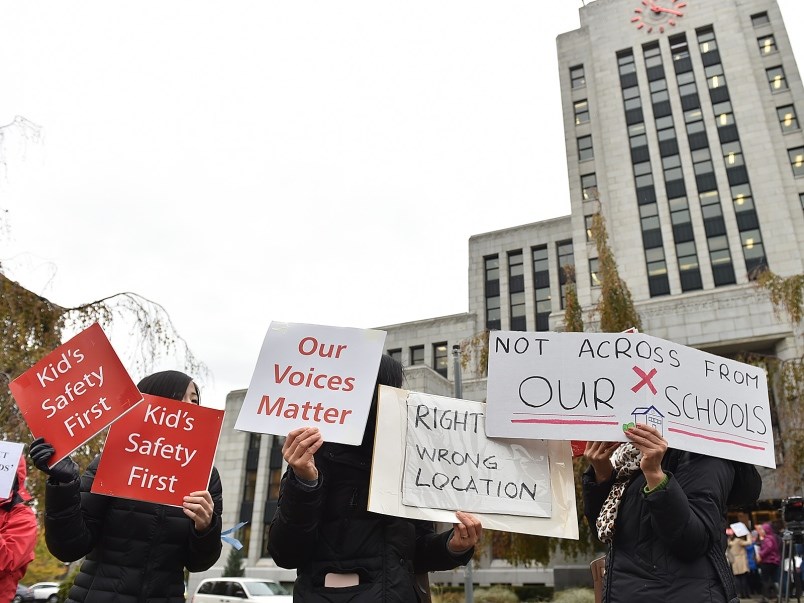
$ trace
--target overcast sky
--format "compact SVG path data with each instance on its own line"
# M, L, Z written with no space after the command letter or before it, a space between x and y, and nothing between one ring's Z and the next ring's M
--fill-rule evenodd
M205 404L222 408L227 392L247 387L271 320L367 328L467 311L468 238L476 234L569 214L555 37L579 26L578 2L444 0L295 2L25 2L0 0L0 127L22 116L41 127L39 139L20 128L7 128L0 164L0 208L8 210L0 240L0 261L9 276L59 304L70 306L129 290L163 304L181 335L212 372L202 383ZM804 50L804 9L794 0L779 1L799 64ZM126 362L125 340L112 340Z

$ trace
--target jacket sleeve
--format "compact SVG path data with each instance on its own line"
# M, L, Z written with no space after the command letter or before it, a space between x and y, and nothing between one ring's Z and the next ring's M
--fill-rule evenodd
M452 529L440 533L436 533L432 522L417 520L410 520L415 524L416 534L416 551L414 561L414 573L448 570L464 565L470 561L474 553L474 547L460 554L454 554L449 551L447 544L453 533Z
M61 484L54 484L48 481L46 485L45 498L45 535L48 548L52 555L64 562L76 561L89 553L95 546L102 530L109 497L90 493L100 457L98 454L78 481Z
M278 566L286 568L299 568L314 554L318 538L318 527L321 515L322 503L324 497L325 477L320 472L317 485L313 487L306 487L299 483L291 468L287 469L281 481L278 505L269 528L268 551Z
M726 499L733 483L734 469L731 461L700 454L687 453L685 461L679 464L674 475L666 471L670 478L665 489L646 495L644 501L649 514L652 530L674 556L685 561L693 561L706 555L715 537L722 538L725 551L725 532L723 528L726 509Z
M583 496L584 514L596 538L597 538L596 522L605 501L614 485L615 479L614 472L610 479L599 484L596 481L594 469L591 466L587 468L582 477L582 488Z
M187 557L185 561L185 566L189 572L200 572L211 568L220 557L222 549L221 533L222 529L222 517L223 507L222 486L219 473L213 466L210 478L208 489L213 501L213 516L209 527L203 532L197 532L193 525L190 530Z
M33 560L37 533L37 524L36 517L32 509L24 504L16 504L7 511L0 511L0 524L2 528L0 532L0 573L11 575L15 570L24 567Z

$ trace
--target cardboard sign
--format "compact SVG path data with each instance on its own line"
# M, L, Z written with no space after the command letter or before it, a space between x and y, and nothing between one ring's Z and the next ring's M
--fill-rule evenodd
M472 511L487 529L573 539L578 538L573 469L569 443L561 441L527 441L501 440L489 441L481 429L485 404L380 386L375 445L372 464L368 511L413 519L450 523L457 522L455 511L468 509L456 505L471 504L471 499L483 499L480 505L481 511ZM508 502L531 495L520 492L522 483L540 482L542 476L547 479L533 499L550 499L542 508L543 516L522 515L524 504L511 513L495 513L487 510ZM510 464L499 475L493 469L486 476L475 478L475 488L469 486L466 459L473 470L475 457L469 450L486 451L495 455L501 450L510 455ZM453 436L447 436L441 447L436 431L458 432L465 416L453 414L459 409L465 410L467 427L477 417L479 429L466 431L459 441L467 450L444 450L448 443L458 445ZM426 421L424 408L439 414L429 414L429 419L444 420L444 424L429 432L420 424L416 429L429 435L408 435L411 407ZM410 486L419 488L424 498L416 504L430 504L434 506L413 506L403 501ZM429 441L431 448L422 456L434 459L423 465L415 446L416 441ZM513 459L518 457L531 463L530 469L521 471L509 480L514 473ZM515 494L512 486L502 486L497 497L497 485L491 485L496 475L519 485ZM427 478L417 472L419 465L432 477L438 472L449 478L449 487L445 483L445 477ZM478 475L486 457L481 452L477 470ZM413 444L412 459L407 452L409 442ZM546 455L547 476L541 456ZM459 498L452 496L457 493L470 496ZM416 486L417 473L422 485ZM430 488L422 484L429 480Z
M20 443L5 441L0 441L0 501L9 498L18 466L22 459L24 444Z
M430 396L410 391L407 400L408 409L403 486L403 504L413 506L550 518L551 512L550 474L546 442L539 440L491 440L485 437L485 403Z
M99 324L95 323L50 353L9 385L12 394L33 436L45 438L56 449L49 462L52 466L113 422L142 400L142 396L126 371Z
M774 468L775 463L766 375L762 369L643 334L516 332L495 331L490 334L489 347L487 436L494 437L538 438L576 440L627 441L624 430L630 423L644 423L656 427L671 447Z
M223 421L224 411L145 394L143 401L111 426L91 490L95 493L176 506L182 506L183 497L194 491L206 490Z
M376 382L379 363L386 335L385 331L291 323L272 322L265 337L251 381L235 425L238 430L279 435L285 435L299 426L314 426L319 428L325 441L356 445L361 442Z

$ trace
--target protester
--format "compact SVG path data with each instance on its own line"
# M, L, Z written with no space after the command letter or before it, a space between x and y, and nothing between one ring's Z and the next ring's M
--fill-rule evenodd
M0 601L7 602L14 598L17 585L26 573L27 567L33 559L37 535L37 522L35 514L27 503L32 498L25 486L27 474L25 458L21 456L9 496L0 502Z
M736 536L731 528L726 530L728 539L727 554L735 580L736 588L738 596L744 598L750 597L749 573L748 560L746 553L746 545L749 539Z
M767 522L758 527L759 548L758 557L760 568L760 575L762 586L761 599L762 603L766 603L769 598L776 598L778 589L779 574L781 558L780 557L780 544L770 522Z
M207 570L218 560L222 548L221 535L222 489L218 471L213 467L207 490L192 492L187 495L181 508L90 493L100 456L96 456L80 479L76 463L68 456L49 468L47 462L53 454L53 447L42 438L36 438L28 452L36 467L48 474L45 496L45 528L48 550L59 559L68 563L86 557L68 594L67 603L106 601L129 603L158 600L163 603L185 603L184 567L192 573ZM143 393L198 404L200 400L197 386L188 375L177 371L164 371L150 375L139 382L138 389Z
M750 595L761 594L762 590L762 586L757 558L758 540L758 531L753 529L747 538L747 542L745 548L749 573Z
M733 595L734 581L725 556L726 545L725 522L727 503L746 504L758 497L762 480L754 466L738 464L725 459L668 448L666 441L655 427L638 424L626 429L627 443L589 442L584 453L590 465L583 475L584 512L591 525L597 527L598 537L608 545L603 592L603 603L654 601L689 603L725 603Z
M318 429L304 427L290 431L282 450L289 467L282 479L279 504L270 526L268 551L278 566L297 569L294 602L365 603L391 602L412 603L423 600L416 588L415 575L431 571L452 569L469 561L482 532L481 522L471 514L458 512L454 529L437 534L432 523L367 512L370 470L374 443L378 393L376 389L362 443L358 447L324 442ZM400 388L404 378L402 366L390 357L383 354L376 383Z

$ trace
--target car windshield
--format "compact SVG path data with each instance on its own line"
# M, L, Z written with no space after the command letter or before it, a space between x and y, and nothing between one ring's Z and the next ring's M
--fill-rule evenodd
M278 595L287 595L288 591L279 583L271 582L252 582L246 583L246 587L251 596Z

